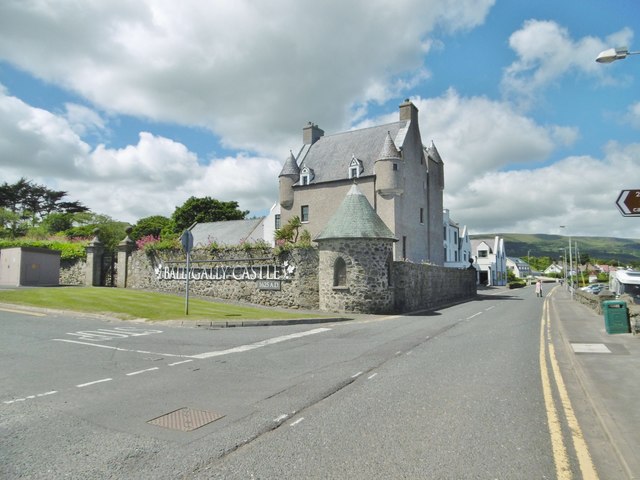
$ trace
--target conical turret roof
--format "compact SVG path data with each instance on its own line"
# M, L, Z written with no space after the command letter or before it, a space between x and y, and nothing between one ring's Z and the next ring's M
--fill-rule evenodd
M393 233L377 214L363 193L354 184L349 191L342 203L329 221L324 229L315 239L317 241L339 238L373 238L388 239L397 241Z
M384 144L377 159L382 159L401 158L398 150L395 145L391 136L390 132L388 130L385 140Z
M299 167L295 158L292 151L290 151L290 154L286 160L280 173L279 176L295 176L299 175L300 171Z

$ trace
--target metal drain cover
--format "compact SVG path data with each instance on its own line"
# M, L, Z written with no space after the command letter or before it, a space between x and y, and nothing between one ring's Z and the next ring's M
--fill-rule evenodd
M196 429L224 417L225 416L213 412L201 410L196 410L188 408L182 408L148 421L147 423L165 428L188 432Z

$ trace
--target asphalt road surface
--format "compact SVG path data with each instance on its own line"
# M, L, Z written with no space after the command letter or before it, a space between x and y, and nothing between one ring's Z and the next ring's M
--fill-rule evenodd
M478 300L427 313L403 316L369 316L341 323L217 329L126 322L0 307L0 478L263 479L506 479L597 478L588 449L577 440L567 446L567 436L557 432L576 432L572 417L563 415L563 387L553 378L554 352L549 350L551 330L545 328L545 300L536 297L531 288L478 296Z

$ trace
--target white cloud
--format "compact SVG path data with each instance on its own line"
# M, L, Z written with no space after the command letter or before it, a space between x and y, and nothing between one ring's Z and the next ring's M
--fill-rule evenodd
M259 211L267 209L277 200L277 176L281 168L281 162L263 158L240 156L236 158L210 159L209 164L203 164L183 144L145 132L140 133L138 143L120 149L108 148L100 144L93 150L77 136L67 119L28 105L0 89L0 169L3 181L13 182L22 176L52 188L67 191L69 200L79 200L96 213L108 214L115 219L132 222L150 215L169 215L190 196L210 196L222 201L237 201L242 210ZM87 112L81 109L83 117L93 118Z
M517 56L517 60L506 68L502 81L502 88L507 97L513 97L525 107L529 107L538 91L555 83L569 72L577 71L599 78L601 82L610 83L614 81L595 61L595 55L613 45L628 44L633 37L633 33L629 28L625 28L609 36L604 40L589 36L574 40L566 28L553 21L527 20L520 29L512 34L509 39L509 44Z
M470 179L480 177L488 171L509 169L544 162L558 146L572 143L578 136L577 130L573 127L551 125L543 126L513 109L508 103L493 101L485 97L461 97L454 89L450 89L440 97L429 99L413 99L420 112L420 121L423 140L427 143L433 140L445 163L445 189L453 193L469 183Z
M197 0L151 0L141 1L115 0L108 2L0 2L0 57L41 78L78 93L106 111L206 127L223 138L226 146L270 153L292 141L291 133L311 118L332 131L345 126L351 108L400 96L405 89L427 73L422 64L424 53L430 46L429 33L436 27L445 33L481 25L495 0L403 0L393 1L375 0L302 2L291 0L264 3L239 0L208 3Z

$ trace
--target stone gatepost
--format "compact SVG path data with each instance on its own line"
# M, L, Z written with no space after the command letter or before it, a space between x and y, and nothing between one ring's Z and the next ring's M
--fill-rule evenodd
M117 269L117 277L116 286L119 288L127 288L128 270L128 266L131 255L131 253L136 249L136 242L129 237L132 231L132 227L126 227L126 237L118 244Z
M94 231L94 237L93 239L86 248L87 259L86 263L85 282L85 286L100 286L101 284L102 257L104 252L104 245L99 239L99 234L100 230L96 228Z

